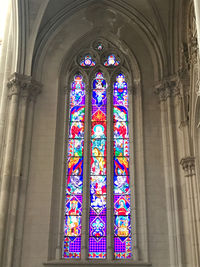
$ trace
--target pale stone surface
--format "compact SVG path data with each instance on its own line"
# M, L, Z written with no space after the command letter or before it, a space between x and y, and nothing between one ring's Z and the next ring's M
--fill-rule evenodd
M199 185L200 165L199 159L200 151L199 113L200 106L199 95L199 63L197 41L199 37L199 0L192 1L124 0L79 1L69 0L12 1L12 22L9 12L7 27L8 31L5 39L0 72L1 99L0 126L0 146L1 150L0 161L1 176L0 207L0 244L4 246L4 255L0 257L0 265L7 267L27 267L87 265L118 266L144 266L163 267L197 267L199 263L200 224L199 217L200 189ZM130 87L134 89L130 96L130 140L134 140L131 150L131 179L135 181L132 200L135 210L131 213L135 216L136 226L134 230L136 253L133 261L112 261L112 235L108 232L109 254L107 261L87 261L87 248L82 246L83 255L81 262L61 260L63 207L64 155L66 109L65 108L66 86L75 63L76 56L84 50L91 51L91 43L99 38L108 42L107 51L111 51L114 46L124 59L123 71L130 74ZM11 100L7 100L7 79L15 71L22 79L37 80L43 85L42 92L36 99L32 96L27 103L22 101L24 94L18 96L19 92L12 92ZM112 178L112 169L109 164L108 177ZM85 152L85 167L89 159ZM87 241L87 231L82 237ZM196 23L194 17L194 9L196 13Z

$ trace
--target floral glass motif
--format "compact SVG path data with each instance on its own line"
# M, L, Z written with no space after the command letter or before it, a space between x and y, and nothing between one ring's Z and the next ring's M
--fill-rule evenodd
M118 66L120 63L120 61L115 58L117 57L113 54L109 55L104 63L104 66L108 67L109 66Z
M97 64L95 62L90 55L85 55L84 59L80 61L80 66L85 67L94 66Z
M71 85L70 98L70 112L69 117L70 121L69 126L69 136L67 150L67 158L66 181L66 187L65 210L64 233L63 258L75 258L79 259L81 256L81 223L82 209L83 177L83 159L84 137L85 108L85 85L83 81L83 77L79 74L74 75L74 80Z
M106 245L107 247L106 238L106 185L106 155L107 157L106 150L107 143L106 136L107 136L106 132L107 128L106 115L107 115L106 110L107 99L106 92L107 85L102 72L98 72L93 82L92 100L91 133L91 148L90 189L90 209L89 232L89 258L96 259L106 259Z
M113 98L113 109L114 131L114 177L113 181L114 183L114 250L114 255L115 259L127 259L132 257L131 227L130 208L130 194L129 171L129 147L128 114L128 96L127 85L124 74L120 73L116 78L116 82L114 83Z

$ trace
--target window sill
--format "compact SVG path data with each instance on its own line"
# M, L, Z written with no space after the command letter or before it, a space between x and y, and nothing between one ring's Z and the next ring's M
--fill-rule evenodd
M101 267L112 266L119 267L122 265L128 265L136 267L143 267L152 266L152 264L148 262L136 261L130 260L132 261L126 260L117 260L113 261L101 260L89 260L85 261L79 260L51 260L53 261L48 261L43 263L44 266L49 267L62 267L65 265L69 267L76 265L83 266L87 266L89 265L94 266L101 265Z

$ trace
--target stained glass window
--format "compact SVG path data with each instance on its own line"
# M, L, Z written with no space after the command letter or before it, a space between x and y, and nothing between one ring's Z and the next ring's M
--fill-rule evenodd
M113 136L114 138L114 205L114 255L116 259L127 259L132 257L131 227L130 208L130 195L129 172L129 141L128 118L128 97L127 84L125 80L125 76L123 74L119 74L116 78L116 82L114 83L113 98L113 110L114 132Z
M102 72L98 72L93 82L92 98L91 135L91 150L90 183L90 208L89 231L89 258L98 259L106 259L107 244L106 240L107 236L106 230L107 232L106 207L106 178L107 170L106 166L107 156L106 152L107 144L106 135L107 137L107 123L106 119L107 113L107 100L106 91L107 85Z
M97 64L95 62L90 55L86 55L82 61L81 59L80 66L84 67L89 66L94 66Z
M95 57L96 63L88 53L80 62L79 68L91 79L87 79L91 85L86 96L85 81L80 73L74 75L69 94L68 120L67 129L66 166L65 208L64 229L63 258L68 259L83 259L87 253L87 259L110 259L111 255L107 251L110 240L113 245L113 253L112 257L116 260L121 259L131 259L133 254L132 247L131 201L130 180L129 120L128 105L128 86L126 78L123 73L119 73L116 77L114 83L109 84L105 74L108 66L118 66L121 60L113 54L110 54L104 62L101 71L92 72L92 68L83 68L89 66L93 66L103 61ZM103 48L103 44L99 42L95 44L95 51L100 55ZM87 220L87 226L88 232L81 238L81 231L82 223L86 224ZM87 252L81 255L81 242L83 247L87 247ZM84 159L84 154L90 156L86 163ZM87 120L89 125L85 125L85 117L88 113ZM86 215L86 220L82 220L82 212ZM85 214L88 204L89 215ZM86 195L88 196L86 202L82 202ZM85 188L83 188L83 173L84 175L84 184ZM108 132L108 129L113 129L113 132ZM106 201L112 198L112 203ZM86 141L90 141L88 145L86 147ZM113 155L106 152L113 151ZM110 170L110 163L112 166L112 173ZM107 225L112 221L113 225ZM85 240L85 236L88 236L88 240ZM88 127L92 131L87 131ZM84 152L84 142L86 151ZM109 212L111 208L114 212ZM107 130L107 123L109 127Z
M104 63L104 64L106 67L109 66L118 66L120 63L120 61L115 58L117 57L113 54L109 55Z
M80 258L81 254L81 228L82 206L83 182L83 159L84 137L85 108L85 85L83 81L83 77L79 74L74 76L74 80L71 85L70 98L69 131L69 135L67 151L66 150L67 156L66 185L65 195L66 193L65 204L65 209L64 232L64 245L63 258Z

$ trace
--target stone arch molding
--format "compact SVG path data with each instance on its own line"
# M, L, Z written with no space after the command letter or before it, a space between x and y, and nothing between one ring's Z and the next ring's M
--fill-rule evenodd
M88 36L95 35L103 35L106 33L116 37L114 39L118 39L118 43L120 43L122 39L120 35L121 28L115 29L115 24L119 15L124 21L129 23L133 30L135 32L142 38L144 46L146 47L153 63L154 69L154 80L157 81L161 80L164 75L167 58L166 52L164 48L164 43L162 40L158 40L157 36L157 32L149 21L136 9L129 5L124 1L120 0L118 4L116 1L110 0L111 1L104 0L103 5L99 3L97 4L92 0L87 1L83 0L81 1L75 1L68 5L54 16L49 23L46 24L39 32L35 45L32 68L32 72L34 73L36 68L44 57L47 51L49 46L55 41L56 36L62 29L66 25L70 25L73 17L79 18L80 12L85 11L83 12L85 15L87 9L90 5L94 8L100 8L106 10L114 15L113 19L110 19L108 28L100 26L97 21L89 21L92 28L77 38L84 38L87 34Z
M133 206L133 210L138 210L137 215L137 220L135 215L133 221L136 226L134 232L136 243L134 246L134 259L130 262L136 266L137 261L140 261L141 266L148 266L148 251L147 228L146 195L142 192L145 192L145 179L143 141L143 114L142 107L141 78L140 70L134 55L129 51L128 57L111 41L103 37L98 38L88 42L88 38L84 38L84 40L79 40L66 55L63 60L59 73L59 86L58 90L60 91L58 101L58 115L59 119L56 126L57 132L55 147L54 167L60 165L58 154L62 154L64 159L64 152L63 145L66 141L66 134L65 129L68 124L68 120L63 111L67 110L65 105L69 105L68 98L70 85L74 74L78 72L81 73L85 80L86 86L90 87L90 82L97 70L102 70L108 78L108 83L112 83L120 71L126 75L129 87L129 96L131 105L129 109L130 117L130 127L134 134L134 139L132 135L130 141L133 145L133 140L137 140L133 146L131 153L132 159L134 162L133 153L140 163L138 166L132 167L131 174L135 178L136 188L132 187L133 192L137 189L137 200L132 199ZM57 184L59 178L60 189L59 192L52 190L52 195L56 195L60 199L55 202L59 205L52 205L51 216L60 218L56 223L52 219L50 232L57 232L57 235L50 235L49 244L49 252L48 259L51 259L44 264L48 266L59 264L62 257L63 214L64 206L64 197L63 186L65 182L65 168L63 164L60 168L55 168L53 178ZM115 69L112 67L106 67L101 64L105 54L113 53L114 52L119 56L121 61L121 65ZM94 56L97 61L96 66L81 68L79 64L79 60L85 53L89 53ZM105 46L105 50L99 53L95 51L94 46L96 40L101 40ZM110 257L105 262L106 264L113 263L118 264L112 260L112 254L110 251ZM73 260L66 260L66 264L73 264ZM87 255L82 261L83 263L87 264ZM128 48L124 46L127 52ZM96 264L95 259L93 264Z

